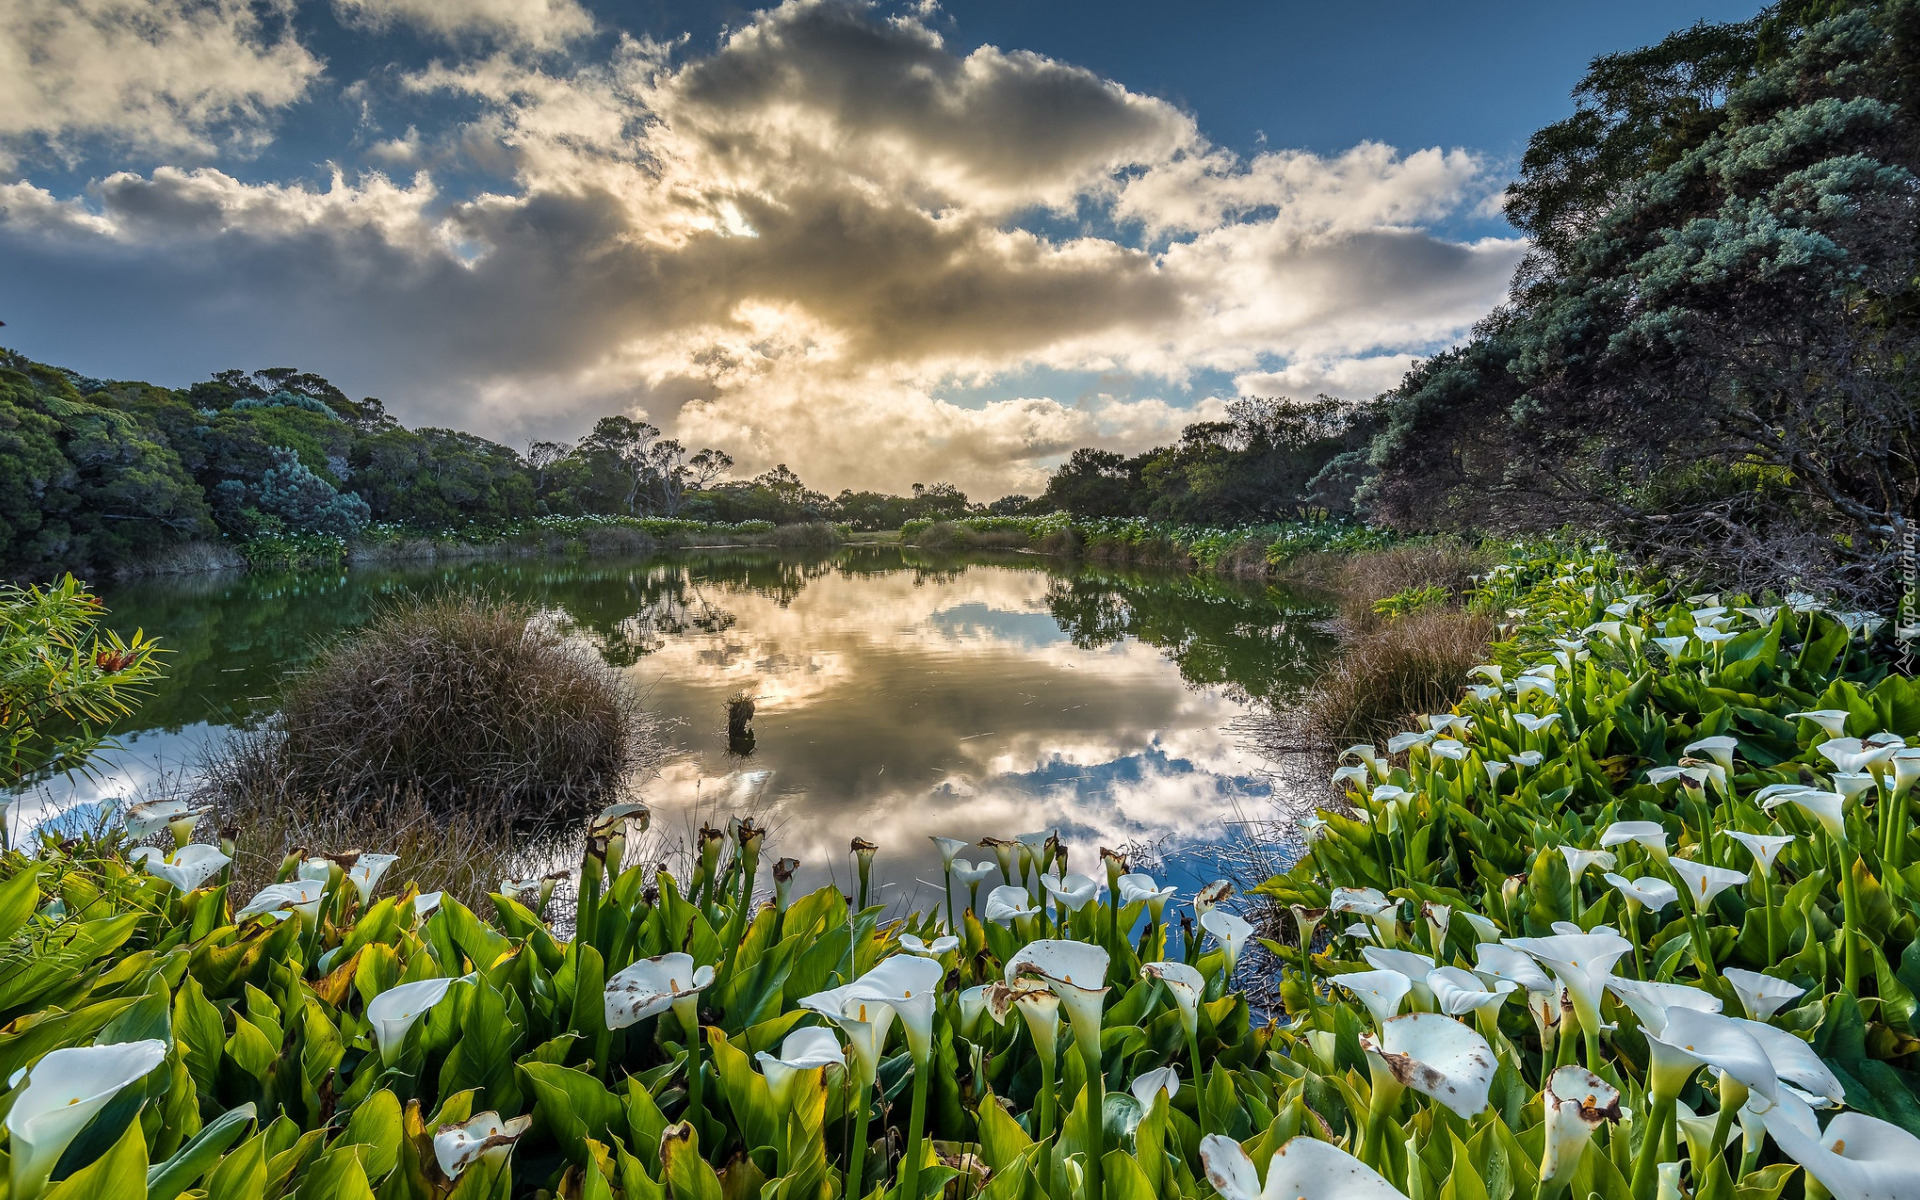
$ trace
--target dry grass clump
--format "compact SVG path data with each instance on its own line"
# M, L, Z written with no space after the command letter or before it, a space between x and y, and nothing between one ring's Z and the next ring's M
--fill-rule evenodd
M280 712L266 729L235 739L208 774L217 794L236 804L283 803L286 797L322 796L344 809L390 806L410 794L428 798L435 809L483 811L509 823L535 821L597 805L659 756L647 718L627 680L588 646L565 637L523 605L466 594L402 600L376 616L370 624L325 646L310 665L284 682Z
M921 549L933 551L956 551L1002 549L1023 549L1029 546L1030 538L1026 531L1015 529L976 530L961 523L942 521L929 526L915 537L912 544Z
M1440 538L1408 543L1358 554L1320 554L1302 556L1287 565L1281 580L1332 591L1340 597L1342 619L1355 629L1373 629L1384 622L1372 607L1378 599L1435 586L1458 598L1472 587L1472 576L1488 571L1494 557L1486 551L1454 539Z
M312 854L362 851L397 854L400 858L379 889L387 894L414 882L422 892L444 891L472 909L487 911L488 894L499 889L503 880L546 873L550 859L567 866L579 856L577 845L568 859L557 839L532 836L489 808L441 807L412 791L379 806L344 806L315 795L279 795L268 804L265 797L218 796L212 825L230 830L235 838L233 896L246 897L273 881L287 854L298 848Z
M1447 606L1422 609L1357 631L1308 699L1308 728L1316 738L1333 745L1380 741L1406 728L1413 714L1447 711L1468 681L1467 671L1483 660L1495 627L1489 615Z

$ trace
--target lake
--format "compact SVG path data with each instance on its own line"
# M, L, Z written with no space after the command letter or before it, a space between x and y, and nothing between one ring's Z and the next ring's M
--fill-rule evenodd
M821 555L738 549L679 552L636 561L527 559L290 575L209 575L140 581L104 591L116 628L142 627L170 650L165 679L93 779L42 785L17 799L23 818L114 801L193 768L207 746L229 729L269 716L279 676L306 661L318 640L367 621L383 602L408 592L467 586L534 603L629 674L661 721L666 761L640 791L670 836L749 798L772 831L766 856L801 859L803 884L850 877L848 841L857 834L881 845L875 873L896 901L939 881L939 863L928 836L1002 836L1059 827L1074 869L1096 874L1098 846L1156 846L1167 873L1188 888L1212 874L1211 850L1233 837L1237 818L1266 816L1274 803L1272 767L1253 750L1254 725L1269 707L1291 703L1333 649L1319 604L1262 584L1015 555L942 557L889 545L854 545ZM746 758L728 753L724 699L740 690L757 696L754 751Z

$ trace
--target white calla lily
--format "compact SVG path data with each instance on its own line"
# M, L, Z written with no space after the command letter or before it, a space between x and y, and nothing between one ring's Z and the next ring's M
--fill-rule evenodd
M1792 1033L1761 1021L1727 1018L1754 1038L1766 1055L1784 1090L1791 1087L1806 1095L1817 1097L1825 1104L1840 1105L1845 1103L1846 1093L1843 1084L1809 1043Z
M346 871L346 878L355 885L362 907L370 902L372 894L380 880L391 866L398 861L398 856L390 854L365 853L358 856L353 866Z
M944 970L937 961L909 954L891 956L850 984L849 996L880 1002L891 1007L899 1019L915 1064L922 1068L930 1059L932 1048L932 1021Z
M1720 893L1728 888L1745 884L1748 880L1748 874L1708 864L1697 863L1685 858L1670 859L1670 864L1683 881L1688 896L1697 911L1704 913L1710 911L1713 901Z
M1208 1181L1223 1200L1406 1200L1405 1194L1355 1157L1328 1142L1298 1135L1279 1148L1269 1161L1267 1183L1262 1189L1253 1163L1236 1141L1218 1134L1206 1134L1201 1141L1201 1158Z
M901 948L909 954L936 959L960 946L960 940L957 936L948 935L937 937L929 944L913 934L901 934L898 940Z
M605 1022L610 1031L626 1028L645 1018L659 1015L672 1007L690 1033L697 1022L695 1010L698 995L715 977L712 965L696 966L691 955L676 952L633 962L606 981L604 996Z
M319 905L325 894L325 882L318 880L295 880L268 885L255 894L234 916L235 923L257 916L288 911L296 911L309 921L317 918Z
M1376 969L1367 971L1336 974L1329 977L1329 982L1351 993L1366 1007L1378 1025L1383 1025L1395 1016L1412 988L1412 981L1404 974L1395 970Z
M155 1038L132 1043L55 1049L47 1053L25 1071L25 1085L13 1098L4 1123L10 1136L12 1197L24 1200L37 1196L64 1152L85 1126L123 1089L159 1067L168 1053L168 1044Z
M1224 953L1226 977L1230 979L1236 969L1242 950L1253 934L1253 926L1241 917L1222 908L1214 908L1201 918L1200 923L1204 931L1212 935L1220 944Z
M150 856L145 859L145 869L183 894L194 891L233 860L214 846L200 843L191 843L180 848L170 857Z
M435 1132L432 1145L441 1171L450 1180L455 1180L476 1163L498 1164L505 1161L518 1141L531 1126L533 1116L525 1115L503 1121L497 1112L486 1111L463 1123L443 1125Z
M1605 871L1611 871L1617 864L1616 855L1603 850L1590 850L1573 846L1563 845L1557 848L1565 859L1572 881L1577 885L1587 868L1598 865Z
M1857 738L1845 737L1835 737L1815 747L1816 751L1830 762L1837 771L1845 773L1859 773L1890 758L1895 750L1894 746L1884 744L1870 745Z
M1802 809L1817 822L1828 835L1842 845L1849 844L1845 827L1844 807L1845 797L1840 793L1820 790L1797 785L1786 785L1779 791L1773 790L1774 784L1757 795L1763 808L1770 811L1781 805L1790 803Z
M1602 1028L1599 1007L1606 981L1611 977L1613 964L1632 950L1632 943L1610 930L1576 935L1558 934L1547 937L1508 938L1506 945L1529 955L1546 967L1566 990L1584 1031L1596 1036Z
M1433 1099L1464 1119L1484 1111L1497 1063L1492 1048L1477 1030L1451 1017L1430 1013L1411 1013L1382 1022L1377 1039L1369 1030L1360 1032L1359 1042L1377 1076L1383 1070L1401 1085Z
M1052 876L1042 876L1042 883L1045 889L1053 898L1056 908L1063 907L1074 912L1078 912L1097 899L1105 885L1089 876L1070 872L1063 878L1057 879Z
M929 839L934 842L939 852L944 868L951 868L958 853L972 845L970 841L963 839L939 836L933 836Z
M1631 843L1639 845L1658 861L1666 861L1668 854L1668 835L1663 826L1654 821L1633 820L1613 822L1602 832L1598 841L1602 847L1610 848Z
M1647 876L1631 880L1610 872L1603 876L1604 880L1611 885L1630 903L1657 914L1667 906L1677 903L1679 896L1678 890L1669 882L1654 876Z
M1604 1122L1621 1120L1619 1090L1581 1066L1569 1065L1558 1068L1550 1075L1543 1090L1542 1102L1545 1113L1545 1134L1539 1175L1542 1185L1571 1176L1594 1133Z
M1845 737L1844 727L1851 714L1847 710L1829 709L1821 709L1788 713L1786 717L1790 720L1805 720L1816 724L1832 739Z
M1197 1009L1205 988L1205 979L1197 969L1185 963L1173 961L1147 962L1140 967L1142 977L1154 979L1165 986L1179 1013L1184 1032L1191 1037L1197 1030Z
M1117 881L1119 902L1123 904L1146 903L1153 919L1157 921L1164 906L1176 893L1177 889L1172 886L1160 887L1151 875L1137 872L1120 875Z
M1775 860L1781 852L1795 840L1791 835L1758 834L1735 830L1722 830L1721 832L1742 844L1750 853L1763 878L1769 877Z
M383 1062L392 1063L399 1054L408 1032L426 1011L442 1001L455 980L448 978L435 978L402 984L379 994L367 1005L366 1016L374 1034Z
M1782 1151L1796 1162L1837 1200L1909 1200L1920 1193L1920 1139L1893 1124L1863 1114L1848 1112L1835 1116L1821 1135L1806 1132L1813 1119L1810 1110L1800 1121L1794 1118L1805 1105L1789 1095L1777 1101L1761 1115L1768 1131Z
M1477 960L1474 973L1484 979L1497 982L1504 980L1515 984L1531 993L1551 994L1557 998L1559 989L1531 956L1502 943L1483 940L1476 948Z
M1027 944L1006 964L1005 977L1010 984L1024 977L1040 980L1061 1000L1078 1041L1084 1046L1098 1047L1102 1005L1108 989L1104 982L1109 962L1108 953L1099 947L1080 942L1061 940L1040 940Z
M845 1052L831 1030L820 1026L808 1026L789 1033L782 1041L777 1055L764 1051L757 1052L754 1057L766 1079L777 1110L783 1113L790 1109L793 1089L804 1072L835 1066L845 1066Z
M1178 1094L1181 1084L1180 1076L1173 1068L1164 1066L1146 1071L1132 1081L1129 1089L1144 1111L1150 1112L1160 1092L1164 1091L1170 1099Z
M1703 753L1719 765L1723 770L1731 772L1733 768L1732 759L1734 751L1738 749L1738 742L1736 738L1726 735L1718 735L1699 739L1686 745L1683 750L1686 755L1695 756Z
M891 1005L855 993L853 983L805 996L798 1002L801 1007L820 1014L832 1022L846 1039L849 1066L857 1087L865 1089L873 1084L886 1039L896 1015Z
M178 846L183 847L191 842L193 831L200 819L212 810L211 806L194 806L182 800L162 800L133 805L123 813L123 823L129 839L139 840L153 835L163 828L169 828Z
M1748 1018L1760 1022L1768 1021L1784 1005L1805 993L1805 988L1776 977L1740 968L1727 968L1720 973L1733 988Z
M1615 976L1607 980L1607 988L1631 1010L1646 1031L1658 1035L1665 1031L1668 1011L1676 1007L1717 1014L1722 1011L1722 1000L1698 987L1671 982L1638 980Z
M1497 980L1491 989L1477 975L1462 968L1447 965L1430 971L1424 980L1439 1010L1446 1015L1458 1017L1475 1012L1498 1009L1512 993L1518 990L1518 985L1510 980Z
M1373 969L1393 971L1405 976L1410 982L1417 1007L1430 1008L1435 999L1426 983L1427 977L1438 965L1432 957L1410 951L1378 947L1367 947L1362 949L1362 957Z
M1031 894L1024 888L1017 885L1002 884L994 888L988 895L983 914L985 920L1002 923L1038 914L1041 910L1033 904Z
M1738 1019L1677 1005L1666 1010L1664 1029L1658 1033L1643 1029L1650 1049L1649 1082L1655 1096L1675 1096L1694 1071L1703 1064L1772 1101L1778 1096L1778 1076L1765 1050Z

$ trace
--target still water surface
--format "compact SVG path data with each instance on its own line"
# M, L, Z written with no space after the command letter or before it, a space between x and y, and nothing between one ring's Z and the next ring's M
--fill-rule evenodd
M810 869L802 882L848 878L848 840L858 834L882 846L876 870L897 900L939 878L929 834L975 839L1059 827L1074 869L1092 871L1098 845L1160 843L1171 875L1190 888L1238 814L1266 812L1273 784L1248 732L1264 706L1288 704L1332 649L1314 602L1268 587L1165 572L1125 571L1025 556L955 559L887 546L850 546L824 556L752 550L692 551L636 561L493 561L332 574L208 576L139 582L105 592L116 626L142 626L172 651L162 689L145 705L98 779L45 786L20 799L21 816L120 799L184 771L228 729L268 716L280 674L305 662L318 640L366 621L382 602L404 592L470 586L533 602L629 674L664 721L665 764L640 790L656 811L655 829L680 830L751 795L773 832L768 856L798 857ZM729 754L723 701L743 689L759 700L752 755Z

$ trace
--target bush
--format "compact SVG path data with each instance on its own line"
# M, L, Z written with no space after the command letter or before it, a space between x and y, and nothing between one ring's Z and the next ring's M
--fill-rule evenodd
M1426 607L1357 633L1317 686L1308 701L1308 728L1319 739L1334 745L1382 740L1403 728L1413 714L1443 712L1451 708L1468 678L1467 672L1483 660L1495 629L1487 614L1448 607Z
M348 807L387 804L414 791L436 800L489 805L511 820L531 820L601 802L657 756L648 723L628 682L588 647L567 639L527 608L468 594L403 601L381 613L365 628L325 646L309 667L287 678L279 715L266 729L237 740L213 772L224 799L325 795Z

